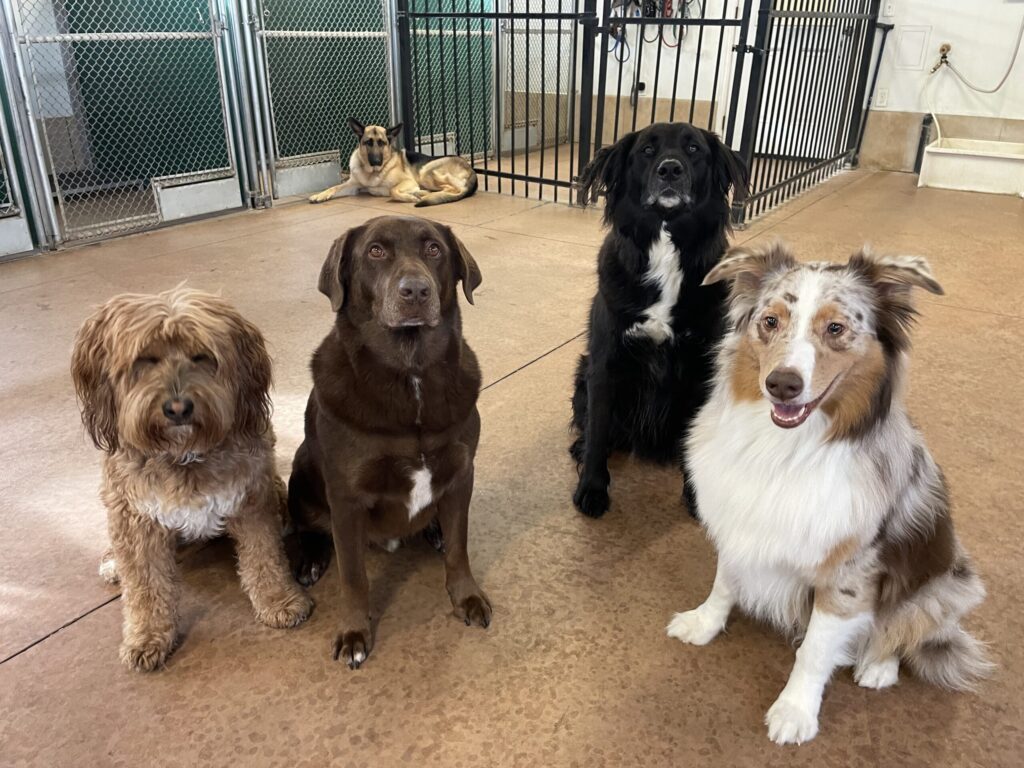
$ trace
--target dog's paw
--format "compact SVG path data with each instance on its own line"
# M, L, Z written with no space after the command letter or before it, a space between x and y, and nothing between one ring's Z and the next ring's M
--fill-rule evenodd
M854 672L854 678L858 685L867 688L880 689L892 686L898 682L899 659L895 656L857 667Z
M607 486L589 484L581 480L573 496L574 503L578 510L588 517L599 518L605 514L608 510L610 502Z
M326 571L329 564L333 550L333 544L330 535L315 531L303 531L298 536L298 552L295 557L294 574L296 579L303 587L309 587L316 583Z
M779 698L768 711L765 718L765 722L768 727L769 738L775 743L780 745L789 744L800 744L810 741L818 734L818 720L816 714L790 700Z
M117 568L116 562L112 553L106 552L103 556L100 563L98 572L102 580L109 585L115 585L119 584L120 580L119 574Z
M302 591L297 589L277 602L271 602L255 607L256 616L259 621L269 627L281 629L296 627L308 619L314 607L314 601Z
M492 607L487 597L482 593L471 594L454 605L455 615L468 626L479 626L483 628L489 627L492 616Z
M173 640L163 637L152 637L148 638L122 642L119 655L123 664L134 671L147 672L152 672L162 667L173 648Z
M722 622L712 620L699 608L685 612L676 614L666 628L667 635L675 638L685 643L701 646L708 644L723 630Z
M329 192L325 191L310 195L308 199L310 203L321 203L330 200L333 195L334 194Z
M369 630L360 630L348 631L342 630L337 635L334 642L332 655L334 660L343 661L352 670L358 669L366 660L372 648Z

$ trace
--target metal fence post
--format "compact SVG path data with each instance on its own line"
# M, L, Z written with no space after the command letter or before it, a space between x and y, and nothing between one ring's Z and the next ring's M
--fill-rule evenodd
M580 88L580 114L577 176L581 175L591 159L592 149L593 104L594 88L593 78L594 62L594 52L597 28L596 0L584 0L584 14L580 21L583 29ZM586 206L587 202L582 191L577 191L577 204Z
M754 54L748 84L747 97L741 134L739 152L749 170L753 169L754 146L764 89L764 75L768 52L766 48L773 0L760 0L757 23L753 46L746 47L745 52ZM733 225L741 226L745 219L745 203L733 201L731 213Z
M403 124L403 137L404 147L408 150L413 149L415 130L415 123L418 116L414 114L412 89L411 36L409 18L409 0L397 0L396 16L399 54L399 71L398 76L399 102L399 118Z
M599 68L595 117L595 126L594 131L595 135L593 148L595 152L602 148L603 140L603 129L604 125L608 61L609 19L611 15L612 0L604 0L601 19L603 25L601 29L601 49L602 53Z
M850 153L849 164L854 168L858 162L859 138L861 119L865 109L865 97L869 73L871 69L871 53L873 48L879 11L880 0L871 0L869 12L870 16L867 22L861 58L861 69L854 94L850 123L845 147ZM879 58L879 67L882 62Z

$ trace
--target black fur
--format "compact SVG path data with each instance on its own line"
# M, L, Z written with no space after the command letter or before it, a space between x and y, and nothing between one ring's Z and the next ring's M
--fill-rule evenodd
M746 197L747 174L741 159L714 135L685 123L659 124L626 136L614 145L601 150L584 172L580 186L592 199L602 191L606 196L605 221L611 227L598 256L599 287L590 311L588 351L578 362L573 399L573 424L579 434L570 450L581 471L573 502L586 516L602 516L609 505L607 456L613 451L625 451L655 462L683 464L681 442L697 409L704 403L713 368L713 351L724 330L726 290L722 284L700 287L705 275L720 260L728 245L730 187L739 201ZM643 283L651 246L665 225L679 254L684 278L672 315L674 337L659 344L645 337L626 337L626 331L643 316L644 310L659 299L659 288ZM685 202L666 209L659 200L645 205L652 192L670 187L655 171L661 163L673 159L682 163L682 172L672 188ZM684 491L690 512L696 515L695 500L684 483Z

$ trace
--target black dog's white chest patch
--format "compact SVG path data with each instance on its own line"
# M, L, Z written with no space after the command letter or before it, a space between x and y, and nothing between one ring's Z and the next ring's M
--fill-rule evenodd
M680 264L679 253L672 241L667 228L663 226L659 238L652 243L649 250L649 263L643 278L644 284L655 285L659 291L658 299L644 310L642 318L627 329L626 337L648 337L658 345L673 338L672 319L673 309L678 299L684 276Z

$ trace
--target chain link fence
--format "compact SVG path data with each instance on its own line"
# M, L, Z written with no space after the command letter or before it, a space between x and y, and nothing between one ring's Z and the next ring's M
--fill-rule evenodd
M57 204L64 241L105 236L152 226L164 219L162 190L199 181L232 177L235 173L225 111L217 50L218 36L208 4L170 0L13 0L18 39L27 61L30 94L41 139L45 166Z
M10 179L7 166L7 159L4 152L0 148L0 217L4 217L17 215L19 211L14 202L11 187ZM1 114L0 119L4 119Z
M278 169L324 162L326 155L345 166L358 141L345 122L353 116L367 124L389 124L391 119L390 96L389 36L385 22L385 6L383 0L262 0L259 36L263 43L271 115L275 164Z

